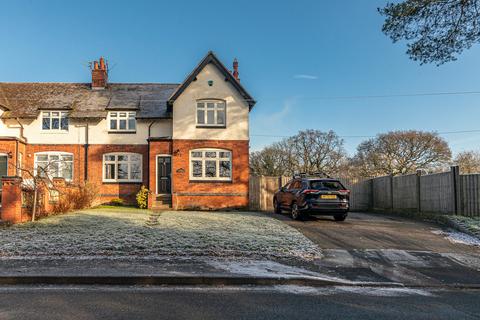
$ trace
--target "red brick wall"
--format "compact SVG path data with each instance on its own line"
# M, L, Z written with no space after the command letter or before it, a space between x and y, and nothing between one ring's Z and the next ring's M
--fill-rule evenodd
M98 186L99 202L104 203L116 198L120 198L130 203L135 203L135 196L142 184L147 185L148 180L149 188L154 194L156 187L156 154L172 154L172 184L173 198L172 204L174 209L212 209L244 207L248 206L249 154L249 141L193 140L151 140L150 145L150 157L148 157L148 145L89 145L88 180ZM232 151L232 181L226 182L201 182L189 180L189 151L198 148L218 148ZM102 183L103 165L103 154L111 152L130 152L142 154L143 158L143 183ZM74 157L74 183L84 183L84 146L76 144L68 145L24 145L19 142L19 151L24 153L23 160L25 166L33 168L34 162L34 154L38 152L55 151L72 153ZM10 161L14 164L16 157L15 141L0 142L0 152L12 152L13 157ZM15 175L13 164L9 170L9 175Z
M4 153L8 155L9 155L8 162L7 172L8 176L14 176L17 174L16 169L17 163L17 147L18 145L18 150L19 152L23 151L24 145L23 143L14 139L10 139L8 140L0 140L0 153Z
M173 182L173 199L172 204L174 209L212 209L231 208L248 207L249 170L249 142L237 140L232 141L208 140L173 140L173 166L172 170ZM201 182L189 180L189 151L198 148L218 148L228 150L232 152L232 182Z
M136 202L135 197L142 184L146 184L147 178L147 145L89 145L88 152L88 180L96 185L98 189L98 203L105 203L113 199L121 198L128 203L134 204ZM129 152L142 154L143 160L142 168L143 172L143 183L105 183L102 181L103 167L103 154L112 152ZM26 157L24 154L24 162L27 167L33 168L34 164L34 154L37 152L43 152L52 151L73 153L74 161L73 184L84 183L85 153L83 144L73 144L71 145L26 145Z
M104 203L114 199L119 198L128 203L134 204L136 201L135 197L142 184L146 185L148 172L147 168L148 156L147 154L148 150L148 145L90 145L88 152L89 156L88 171L88 180L93 183L97 184L99 188L99 194L101 202ZM142 175L143 183L106 183L102 182L103 164L103 154L112 152L129 152L142 154Z
M84 163L85 159L84 154L84 146L80 144L55 144L47 145L27 144L25 148L26 153L23 158L24 166L30 169L34 168L35 153L42 152L64 152L73 154L73 183L79 184L84 182Z
M20 186L21 182L20 178L8 177L10 178L2 178L2 208L0 212L0 219L12 223L19 223L27 221L31 218L22 211L21 190Z

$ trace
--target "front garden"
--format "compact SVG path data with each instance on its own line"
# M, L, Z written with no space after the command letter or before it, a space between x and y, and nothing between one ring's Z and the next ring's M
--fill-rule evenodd
M157 216L148 210L120 207L101 207L94 209L83 210L63 215L51 216L32 223L19 224L0 229L0 257L101 257L156 257L161 256L184 257L198 256L215 257L287 258L300 259L310 259L319 256L318 247L294 229L264 214L248 212L214 212L166 211Z

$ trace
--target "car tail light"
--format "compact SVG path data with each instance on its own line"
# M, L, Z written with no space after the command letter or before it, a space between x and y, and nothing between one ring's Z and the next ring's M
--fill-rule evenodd
M346 189L342 189L344 190L338 190L339 193L348 195L349 193L350 195L350 190Z
M302 192L304 194L314 194L319 193L319 191L314 189L307 189Z

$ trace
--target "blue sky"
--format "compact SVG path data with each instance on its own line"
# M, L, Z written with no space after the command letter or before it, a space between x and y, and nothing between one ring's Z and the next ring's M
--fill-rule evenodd
M377 98L324 99L328 97L342 97L462 91L480 91L480 47L476 46L462 54L458 61L437 67L433 65L421 65L408 59L404 43L394 44L381 33L382 18L375 9L387 2L378 0L306 1L206 1L12 1L0 0L0 81L88 82L90 78L87 63L103 55L110 61L112 82L181 82L208 50L214 50L229 67L234 57L239 59L241 81L258 101L251 115L251 145L254 150L306 128L335 131L342 136L368 136L396 129L418 129L444 132L480 129L479 94ZM480 133L443 134L454 152L479 148ZM352 154L363 137L345 137L347 151Z

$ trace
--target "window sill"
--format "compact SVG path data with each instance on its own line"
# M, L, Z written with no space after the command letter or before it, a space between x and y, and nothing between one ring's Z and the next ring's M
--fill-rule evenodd
M189 183L233 183L233 181L231 180L201 180L189 179Z
M143 181L102 181L102 184L143 184Z
M226 125L196 125L196 128L200 128L217 129L226 129Z
M108 130L108 134L136 134L136 131L132 131L126 130L124 131L120 130L114 131L110 130L109 132Z
M70 132L67 130L48 130L42 129L41 132L43 134L67 134Z

